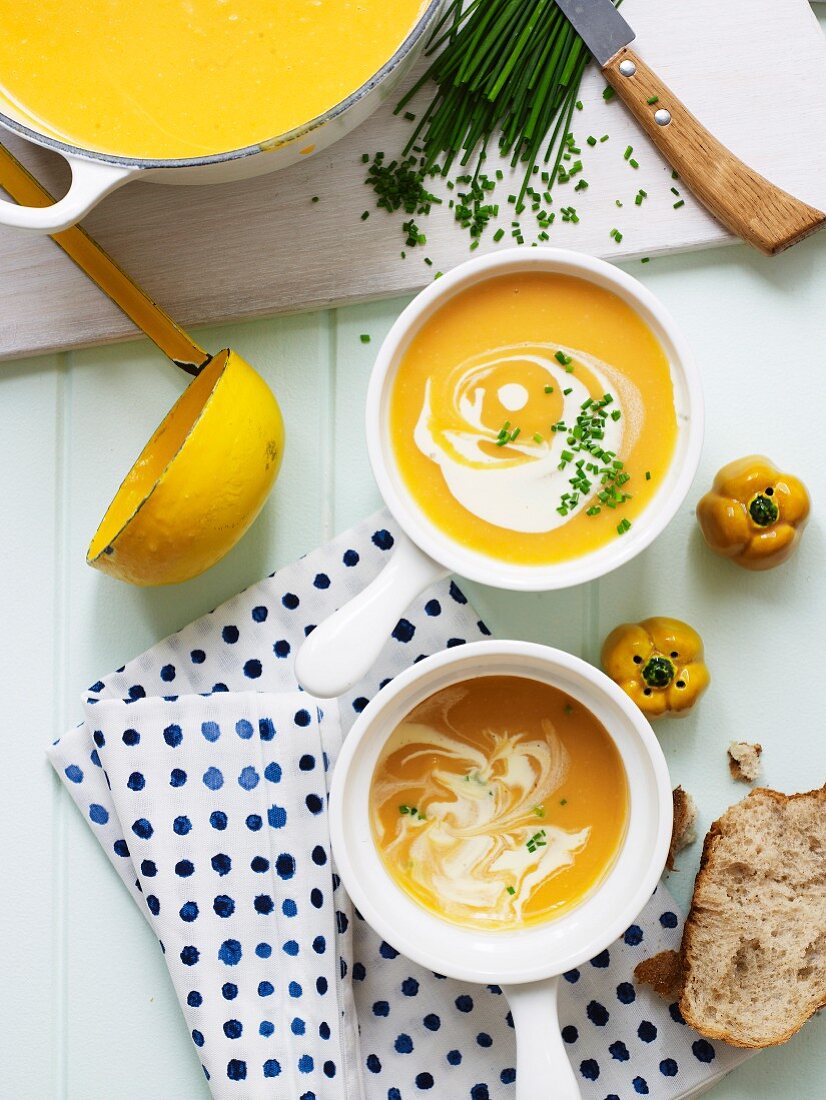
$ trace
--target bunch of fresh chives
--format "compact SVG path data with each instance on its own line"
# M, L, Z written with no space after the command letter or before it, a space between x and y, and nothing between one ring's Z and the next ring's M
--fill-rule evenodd
M519 197L521 201L544 146L544 163L554 162L549 181L554 181L564 152L582 74L589 56L584 44L553 0L452 0L435 29L426 50L433 63L396 108L400 113L429 81L437 84L436 94L419 121L404 153L422 152L425 170L436 165L446 174L454 161L479 171L492 137L497 134L500 153L509 158L513 167L525 164L525 177Z

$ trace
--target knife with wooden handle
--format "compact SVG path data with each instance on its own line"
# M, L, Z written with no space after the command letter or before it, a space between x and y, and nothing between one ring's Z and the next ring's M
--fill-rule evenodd
M599 64L606 79L686 185L700 201L726 228L767 255L775 255L821 228L826 222L826 214L783 191L738 159L692 115L668 87L629 46L636 34L610 0L555 0Z

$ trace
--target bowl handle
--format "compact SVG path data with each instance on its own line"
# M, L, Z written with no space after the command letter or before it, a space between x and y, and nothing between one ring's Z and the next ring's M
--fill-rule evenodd
M70 165L72 177L69 189L61 199L49 205L32 206L18 205L5 201L0 201L0 224L40 234L53 234L69 228L81 219L105 196L123 184L137 172L136 168L69 156L65 158Z
M418 594L433 583L447 575L447 571L424 553L403 534L398 534L390 561L368 586L313 630L301 647L296 658L296 676L302 687L314 696L328 698L341 695L349 690L370 670L403 612Z
M548 979L526 984L502 986L512 1012L517 1044L517 1081L516 1100L581 1100L581 1094L560 1033L557 1008L558 976Z

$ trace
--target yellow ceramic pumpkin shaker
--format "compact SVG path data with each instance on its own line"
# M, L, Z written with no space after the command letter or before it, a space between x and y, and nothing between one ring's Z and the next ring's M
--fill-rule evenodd
M787 559L796 548L810 511L810 502L807 490L798 478L779 471L769 459L763 456L751 455L729 463L717 473L710 491L703 496L697 506L697 517L704 539L712 550L748 570L764 570L773 568Z
M602 649L602 664L605 671L629 696L649 719L665 716L678 716L688 712L710 684L710 676L704 660L704 647L700 635L684 621L667 617L652 617L637 623L622 623L607 636Z

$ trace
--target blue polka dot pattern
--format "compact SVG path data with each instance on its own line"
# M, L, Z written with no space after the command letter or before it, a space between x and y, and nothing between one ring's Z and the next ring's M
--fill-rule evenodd
M328 785L340 738L378 689L420 657L488 634L457 584L440 584L407 609L376 667L341 701L340 714L325 722L295 689L292 659L305 636L334 606L375 576L396 541L390 518L381 518L260 583L89 690L114 708L86 712L96 721L64 737L50 754L64 783L166 948L190 1031L211 1088L256 1093L270 1077L301 1076L293 1100L339 1100L352 1063L353 1015L348 1006L354 996L361 1024L366 1100L412 1100L417 1095L493 1100L513 1100L516 1075L512 1018L498 988L468 986L424 972L374 937L366 923L356 920L330 865L325 812ZM635 962L679 941L679 917L663 889L618 944L567 973L560 997L560 1025L575 1067L596 1065L599 1075L592 1080L577 1072L584 1100L640 1094L640 1083L666 1100L678 1084L684 1092L731 1065L729 1049L701 1039L682 1023L677 1006L661 1005L632 983ZM131 828L147 821L153 832L141 838ZM656 1027L657 1037L647 1041L643 1022Z
M626 1005L633 1003L636 998L636 992L632 983L628 982L622 982L617 987L616 992L617 998L621 1003Z
M637 946L643 941L643 931L637 924L629 926L624 935L624 942L629 946Z
M580 1064L580 1073L586 1080L593 1081L597 1080L600 1075L600 1067L598 1063L595 1059L592 1058L583 1060Z
M638 1038L646 1043L651 1043L657 1038L657 1029L654 1024L647 1020L640 1021L637 1031Z

